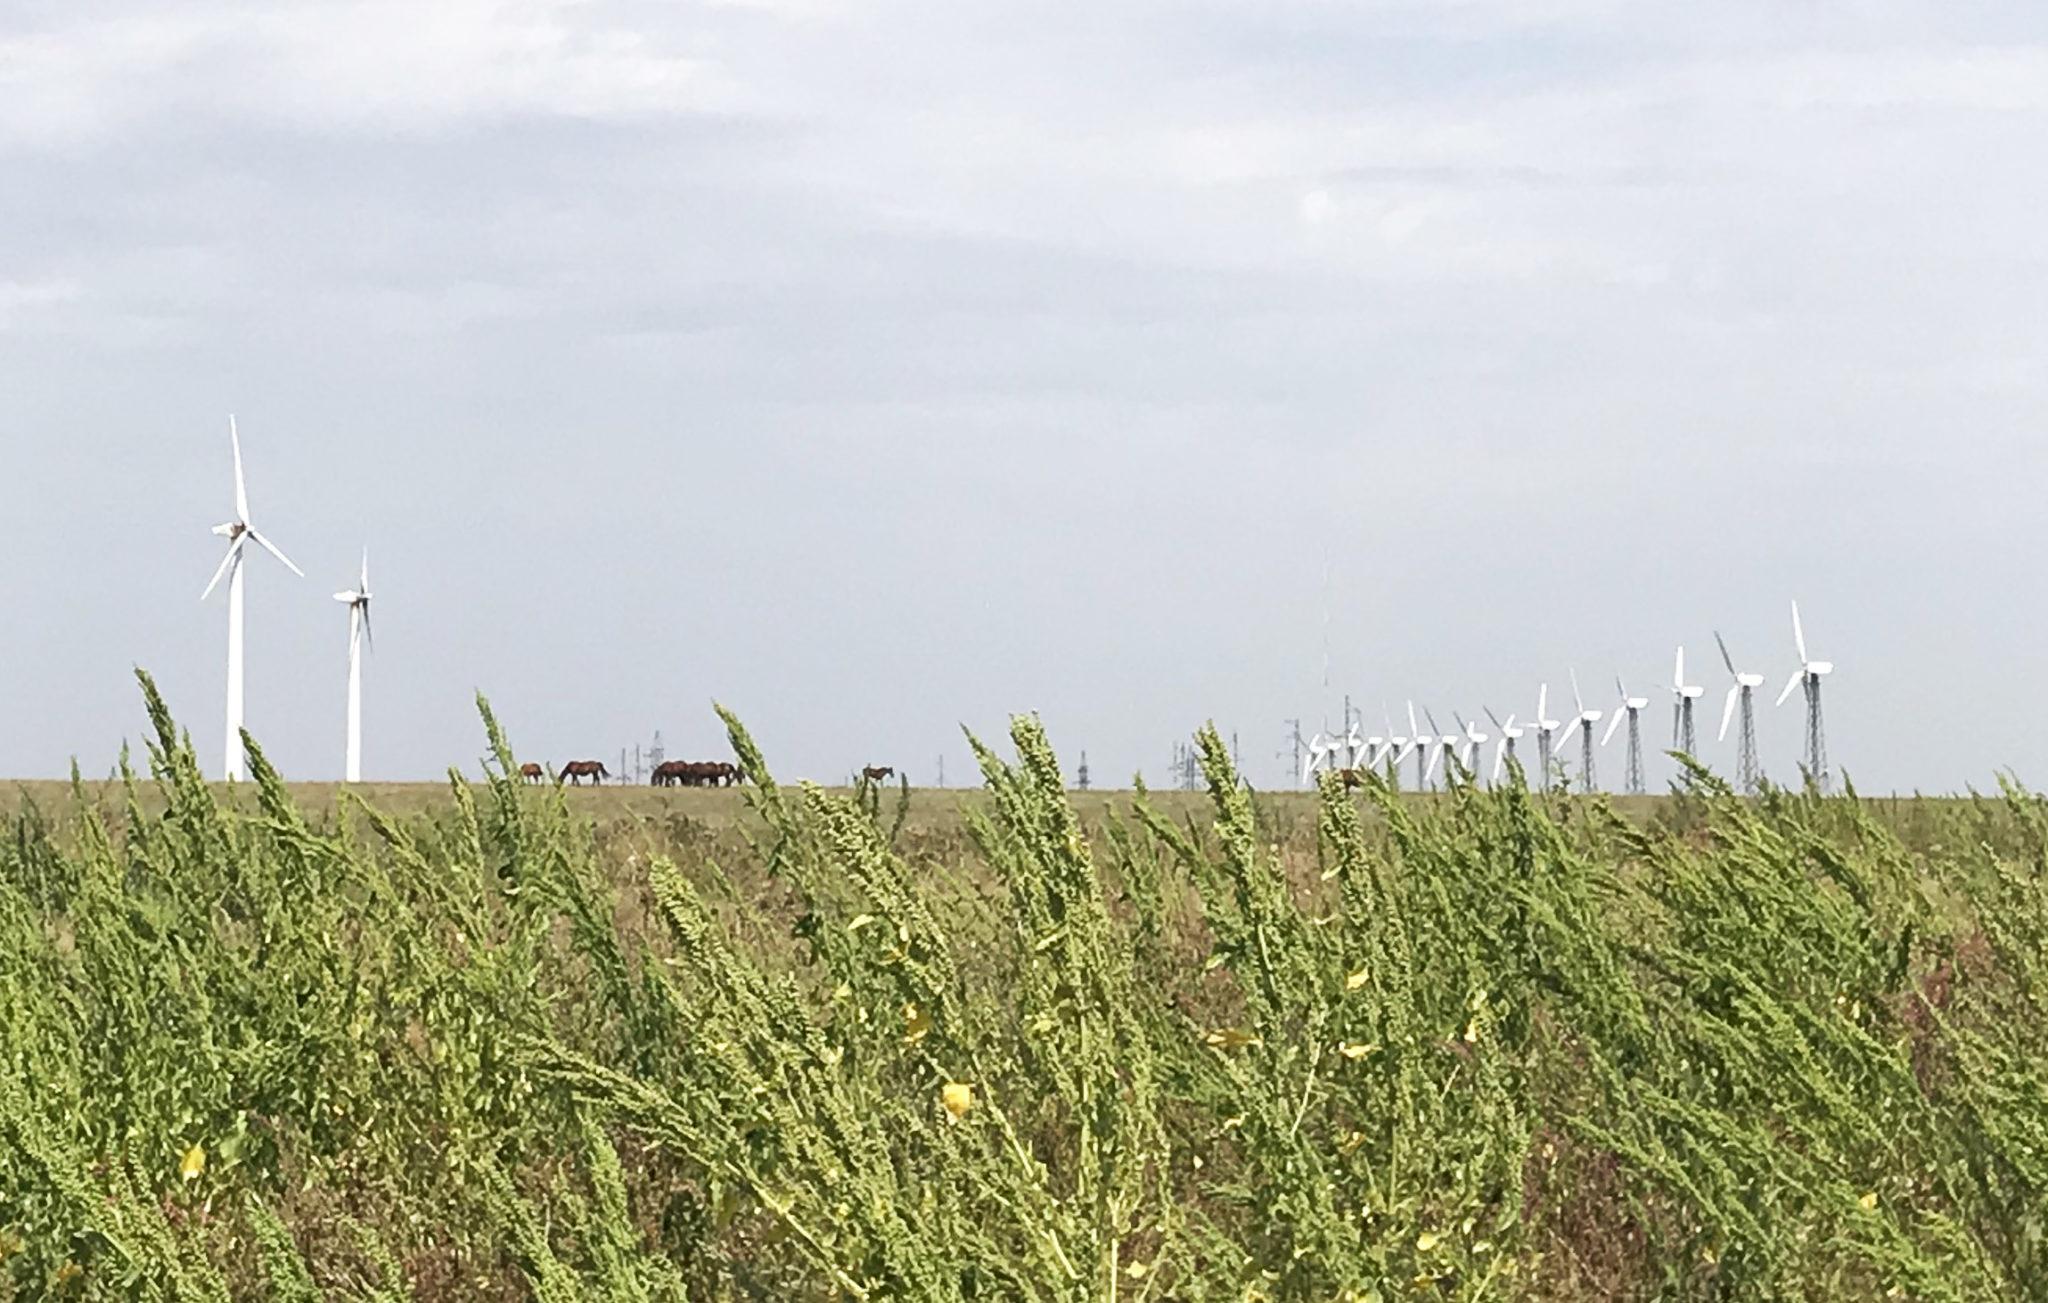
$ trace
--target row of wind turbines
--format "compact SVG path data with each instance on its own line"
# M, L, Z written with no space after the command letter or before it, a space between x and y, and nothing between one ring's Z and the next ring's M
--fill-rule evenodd
M1389 713L1385 735L1362 736L1348 712L1343 737L1318 733L1310 742L1301 770L1303 783L1324 770L1396 767L1414 756L1418 787L1426 790L1451 754L1467 776L1477 776L1480 752L1492 737L1454 711L1455 733L1446 733L1426 708L1418 719L1414 702L1408 702L1408 733L1399 733ZM1617 705L1612 713L1586 706L1575 670L1570 674L1575 712L1570 720L1556 720L1548 714L1548 685L1542 683L1532 723L1537 736L1539 781L1547 791L1553 783L1553 769L1576 737L1579 754L1577 785L1588 792L1597 789L1596 752L1610 744L1625 722L1627 728L1626 793L1639 796L1645 792L1641 712L1651 704L1648 697L1632 695L1621 678L1616 677ZM1802 689L1807 710L1802 767L1824 791L1830 782L1821 704L1821 684L1835 666L1809 656L1797 601L1791 604L1794 643L1799 664L1774 702L1781 708L1796 689ZM1739 719L1736 781L1744 792L1756 793L1762 781L1755 727L1755 692L1767 682L1764 674L1739 669L1718 631L1714 638L1730 679L1718 733L1722 743ZM1695 703L1705 696L1705 686L1687 683L1684 647L1676 650L1672 681L1672 749L1696 756ZM1511 713L1504 722L1489 708L1483 711L1498 733L1490 781L1498 785L1528 728ZM1595 732L1603 718L1608 721L1596 745Z
M245 568L251 540L302 579L305 573L252 523L241 448L234 416L229 417L234 466L235 517L212 528L212 533L228 540L227 551L200 599L204 603L226 581L229 625L228 634L224 780L239 781L246 777L246 753L243 741ZM371 595L365 548L356 588L334 594L335 600L346 604L350 615L346 725L345 778L350 783L361 782L361 724L362 654L365 643L375 647L370 624Z

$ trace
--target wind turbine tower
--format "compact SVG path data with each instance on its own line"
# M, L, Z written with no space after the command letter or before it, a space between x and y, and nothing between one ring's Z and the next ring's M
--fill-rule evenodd
M1430 760L1429 771L1432 775L1439 762L1444 762L1446 791L1452 786L1451 766L1446 759L1458 745L1461 739L1458 735L1444 734L1430 712L1425 710L1424 714L1430 726L1436 746Z
M1571 674L1574 697L1578 712L1575 723L1581 739L1581 782L1583 791L1591 793L1597 786L1594 757L1593 726L1604 716L1602 711L1585 709L1574 669ZM1565 739L1560 738L1557 749L1561 751Z
M1478 762L1484 745L1489 739L1488 735L1454 712L1454 720L1457 724L1463 739L1462 753L1458 761L1465 771L1468 783L1477 784Z
M246 774L246 754L242 738L244 714L244 557L247 543L252 539L302 579L304 573L251 523L238 433L233 415L229 417L235 476L235 519L212 528L213 533L230 541L227 552L202 596L203 603L226 577L228 585L229 625L227 668L226 719L223 774L227 781L241 780Z
M1717 630L1715 637L1725 664L1734 680L1726 699L1719 737L1724 742L1739 703L1741 719L1738 748L1738 781L1746 794L1755 795L1762 780L1758 762L1754 717L1754 689L1766 682L1763 675L1737 670L1724 641Z
M1492 784L1498 786L1505 770L1506 761L1515 756L1517 740L1524 735L1525 730L1515 727L1515 716L1511 713L1504 724L1488 707L1486 714L1500 732L1500 739L1492 772Z
M1411 733L1411 745L1416 748L1417 777L1417 791L1429 791L1429 773L1432 766L1430 753L1436 742L1433 728L1431 734L1424 734L1416 718L1414 707L1411 700L1408 704Z
M1630 795L1644 795L1646 788L1644 776L1640 724L1640 711L1650 703L1647 698L1630 696L1621 679L1617 676L1616 685L1620 698L1620 705L1600 743L1604 748L1625 717L1628 726L1625 792Z
M1672 687L1674 693L1673 747L1689 756L1697 756L1694 702L1704 695L1704 686L1687 684L1685 679L1683 646L1677 648Z
M1551 761L1554 751L1553 739L1563 722L1549 718L1547 712L1547 683L1540 686L1538 707L1534 720L1537 729L1541 789L1548 792L1551 786Z
M357 589L335 593L335 600L348 605L350 620L345 765L345 782L352 784L361 783L361 671L364 643L374 650L374 640L370 622L371 591L367 580L367 549L364 550Z
M1797 604L1792 602L1792 616L1799 667L1775 703L1781 707L1795 686L1804 685L1807 709L1806 720L1805 765L1807 772L1823 793L1830 789L1830 780L1821 705L1821 680L1834 669L1831 662L1816 661L1809 659Z

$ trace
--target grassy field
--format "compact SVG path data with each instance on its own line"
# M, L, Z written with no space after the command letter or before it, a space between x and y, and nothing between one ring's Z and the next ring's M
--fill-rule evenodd
M978 793L780 788L736 721L732 741L754 784L738 792L566 791L507 783L352 790L288 785L263 764L233 792L209 783L152 697L157 743L132 783L14 788L0 845L0 1298L739 1299L2047 1298L2048 805L2016 789L1979 801L1889 803L1774 791L1747 801L1701 773L1676 796L1628 804L1510 788L1415 799L1382 787L1252 796L1205 735L1206 794L1067 793L1046 738L1020 720Z

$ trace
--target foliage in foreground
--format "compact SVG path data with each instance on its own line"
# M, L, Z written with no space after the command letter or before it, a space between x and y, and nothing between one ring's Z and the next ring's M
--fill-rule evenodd
M969 842L918 845L878 793L778 788L742 727L727 718L756 814L744 841L601 844L557 790L527 790L487 709L493 759L482 796L453 774L444 813L401 822L358 802L313 827L257 752L252 813L223 805L145 677L154 734L147 779L124 771L124 814L110 821L82 785L63 816L25 809L0 847L0 1297L1056 1299L1738 1297L2048 1298L2042 1239L2048 1175L2048 807L2019 790L1904 819L1860 800L1775 791L1748 802L1702 771L1647 826L1624 823L1601 800L1459 786L1433 801L1325 783L1311 843L1270 841L1213 731L1200 736L1213 817L1175 823L1139 798L1098 829L1081 826L1037 722L1014 722L1014 763L977 747L990 798L969 815Z

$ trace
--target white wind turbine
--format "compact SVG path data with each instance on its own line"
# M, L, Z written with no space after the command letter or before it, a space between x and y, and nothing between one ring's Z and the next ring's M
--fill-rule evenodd
M1322 732L1317 732L1310 741L1308 756L1305 758L1302 782L1307 783L1311 777L1323 768L1332 749L1332 745Z
M1541 769L1541 788L1547 791L1551 784L1551 760L1553 753L1553 738L1562 726L1562 722L1549 718L1547 711L1547 683L1540 686L1539 703L1534 720L1538 733L1539 764Z
M244 628L244 584L243 565L246 544L252 539L301 578L304 573L251 524L238 432L233 415L229 416L235 475L235 519L213 527L212 533L230 540L227 552L200 600L206 601L225 576L228 582L229 620L224 778L232 782L245 777L246 755L242 739L244 712L243 632Z
M345 781L353 784L361 782L361 656L365 642L374 651L374 640L370 620L371 594L367 574L367 548L363 554L358 586L352 590L335 593L335 600L348 604L350 621L346 730Z
M1454 712L1454 719L1463 738L1459 763L1476 782L1478 754L1489 739L1488 735Z
M1583 790L1590 792L1596 788L1594 761L1593 727L1603 716L1603 711L1590 710L1585 707L1574 670L1571 674L1575 703L1579 709L1575 723L1581 738L1581 781ZM1552 753L1553 759L1562 749L1566 738L1560 737Z
M1356 721L1347 722L1347 732L1343 742L1345 754L1345 769L1352 770L1359 766L1361 754L1366 750L1366 741L1359 732Z
M1805 748L1805 764L1808 773L1823 793L1829 789L1828 764L1821 709L1821 679L1833 671L1832 662L1809 660L1796 600L1792 604L1792 615L1799 666L1774 704L1782 706L1795 687L1804 685L1807 708Z
M1397 733L1395 725L1383 701L1383 714L1387 727L1386 749L1376 763L1390 763L1396 767L1406 758L1411 740L1409 735Z
M1719 739L1724 742L1739 702L1741 717L1738 757L1738 780L1745 793L1755 794L1760 782L1754 719L1754 689L1764 684L1766 678L1760 674L1738 671L1718 630L1715 636L1725 664L1734 681L1729 691L1721 724Z
M1417 769L1417 791L1428 791L1430 771L1433 767L1430 755L1436 740L1433 734L1425 734L1416 718L1415 709L1411 700L1406 704L1410 721L1410 748L1416 751Z
M1526 730L1515 727L1515 717L1512 713L1504 723L1488 707L1486 714L1500 732L1500 739L1492 772L1492 783L1497 786L1502 778L1507 760L1515 756L1516 742L1524 735Z
M1704 686L1686 684L1683 647L1677 648L1672 686L1673 696L1673 746L1686 755L1697 756L1694 714L1694 703L1704 695Z
M1620 699L1620 705L1601 740L1601 747L1607 745L1625 717L1628 727L1625 792L1630 795L1642 795L1645 791L1640 723L1640 711L1650 703L1648 698L1630 696L1621 679L1617 675L1616 686Z
M1435 745L1434 750L1430 758L1426 777L1433 775L1438 765L1459 743L1461 739L1458 735L1442 733L1432 714L1425 709L1424 714L1431 728ZM1446 786L1450 784L1450 776L1446 765Z

